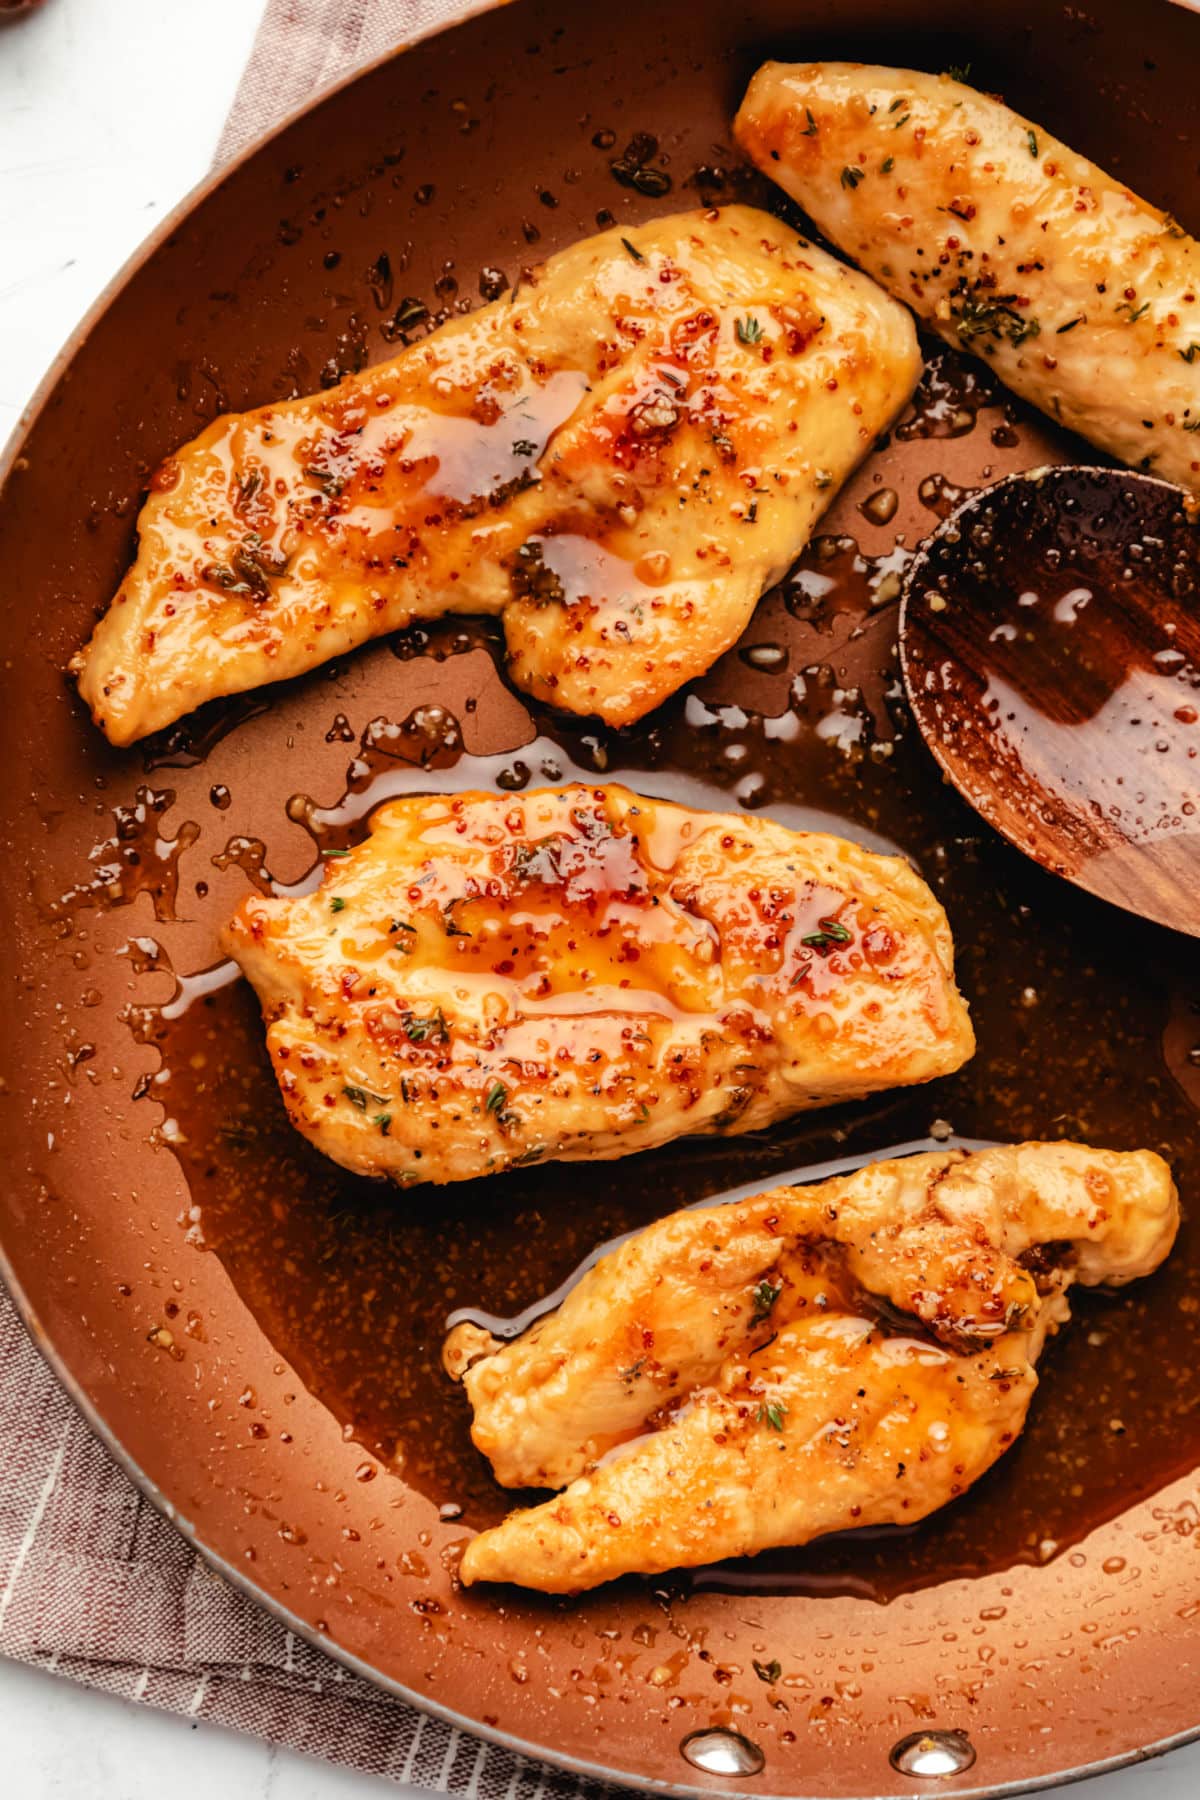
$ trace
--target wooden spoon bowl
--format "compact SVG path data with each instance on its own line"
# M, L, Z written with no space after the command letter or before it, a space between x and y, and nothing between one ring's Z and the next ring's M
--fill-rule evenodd
M906 688L920 731L948 778L987 822L1043 866L1118 906L1197 936L1200 931L1200 502L1168 483L1118 468L1054 467L1011 476L963 501L923 544L904 578L899 649Z

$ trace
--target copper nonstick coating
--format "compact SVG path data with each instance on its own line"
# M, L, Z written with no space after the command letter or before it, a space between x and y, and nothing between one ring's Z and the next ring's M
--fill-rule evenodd
M1168 1268L1124 1297L1083 1301L1073 1330L1053 1347L1025 1437L967 1499L922 1526L651 1583L627 1581L574 1603L455 1585L458 1547L508 1505L468 1443L464 1402L436 1368L443 1318L465 1304L513 1315L554 1285L597 1243L701 1196L797 1167L954 1131L974 1139L1069 1135L1169 1154L1190 1210L1200 1122L1200 952L1059 882L1001 842L947 788L907 717L894 654L898 576L909 550L962 490L1041 461L1081 460L1081 448L946 356L936 358L915 409L846 488L818 540L712 675L642 728L614 736L531 712L502 680L493 631L459 622L381 644L277 691L213 709L155 743L116 753L93 730L60 672L128 562L138 501L158 460L219 412L310 389L391 350L409 333L597 226L733 197L777 203L733 153L728 126L748 75L763 56L849 56L935 69L960 65L1191 225L1200 225L1200 20L1167 4L1114 1L896 5L894 0L665 0L623 16L587 0L519 0L419 43L327 97L221 176L161 231L69 344L11 453L0 505L5 670L3 852L8 902L0 1234L6 1276L40 1345L109 1448L223 1572L358 1671L435 1713L574 1770L678 1790L821 1797L913 1794L931 1761L911 1736L945 1731L945 1791L993 1795L1111 1766L1200 1730L1200 1497L1191 1473L1200 1459L1200 1246L1187 1228ZM909 852L946 902L981 1043L976 1061L948 1082L811 1117L760 1138L689 1144L617 1165L555 1165L453 1190L393 1194L342 1178L284 1125L249 994L217 973L216 930L250 884L295 884L389 792L558 780L582 769L716 805L752 805ZM680 1745L709 1727L740 1731L761 1771L733 1778L686 1762Z

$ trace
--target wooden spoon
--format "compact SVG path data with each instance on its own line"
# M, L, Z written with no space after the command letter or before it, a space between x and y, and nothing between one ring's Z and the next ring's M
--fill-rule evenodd
M922 545L905 575L900 622L902 674L921 733L949 779L986 821L1043 866L1121 907L1200 937L1200 500L1160 480L1121 469L1056 467L1009 477L963 501Z

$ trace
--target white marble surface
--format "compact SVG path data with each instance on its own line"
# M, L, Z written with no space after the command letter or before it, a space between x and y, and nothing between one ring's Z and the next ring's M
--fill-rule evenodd
M204 174L260 16L262 0L48 0L43 11L24 23L0 28L0 440L6 437L70 327L159 217ZM18 1800L214 1800L360 1800L397 1791L393 1784L336 1769L257 1742L109 1698L28 1669L0 1661L0 1793ZM1193 1800L1200 1788L1200 1747L1087 1785L1088 1800Z

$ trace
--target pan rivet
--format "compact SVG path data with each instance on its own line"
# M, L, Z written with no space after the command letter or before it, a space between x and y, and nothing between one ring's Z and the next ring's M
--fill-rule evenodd
M694 1731L686 1736L680 1744L681 1755L692 1765L706 1773L741 1778L757 1775L765 1767L765 1755L759 1747L739 1732L731 1728L717 1726Z
M888 1760L897 1771L916 1779L938 1779L957 1775L969 1769L976 1761L976 1752L965 1732L952 1730L913 1733L900 1740L891 1750Z

